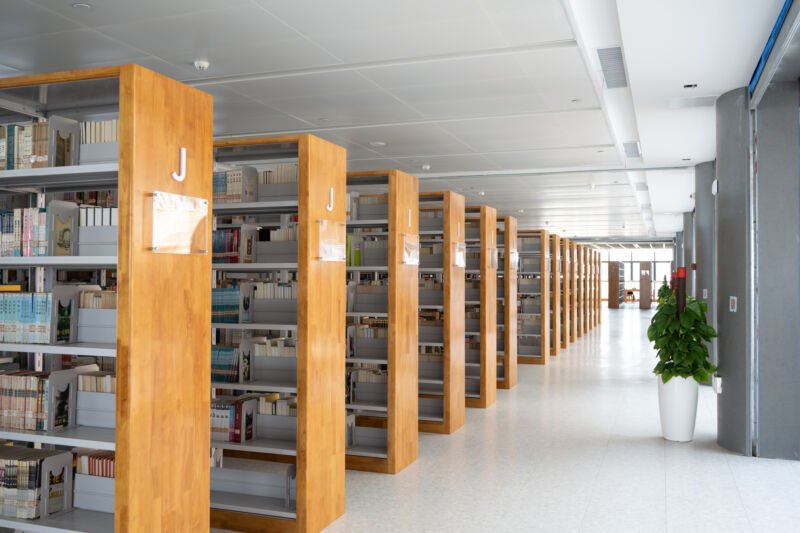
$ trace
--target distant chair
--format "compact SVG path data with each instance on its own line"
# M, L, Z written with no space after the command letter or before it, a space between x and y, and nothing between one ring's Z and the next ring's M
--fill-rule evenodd
M626 290L625 295L625 302L635 302L635 295L633 290Z

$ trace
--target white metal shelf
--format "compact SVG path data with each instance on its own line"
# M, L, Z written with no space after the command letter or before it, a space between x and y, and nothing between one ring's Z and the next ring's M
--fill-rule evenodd
M271 323L267 324L251 323L232 323L212 322L211 325L212 329L222 329L245 330L276 330L297 331L297 324L279 324Z
M211 441L211 448L260 453L291 456L296 456L296 441L278 439L260 438L256 438L242 443L223 441Z
M296 519L296 509L293 507L286 507L283 499L245 494L216 491L211 491L210 496L211 508L249 514L253 514L291 519Z
M386 446L370 445L354 445L346 448L346 455L379 458L388 458L387 448Z
M0 351L5 351L25 353L38 353L62 355L78 355L102 357L116 357L116 344L86 343L56 344L30 344L0 343Z
M111 451L115 450L115 429L90 427L86 426L75 426L62 429L46 431L31 431L0 428L0 439L75 447L85 447Z
M72 510L55 514L48 517L31 520L0 517L0 527L7 528L14 530L35 533L108 533L114 531L114 513L108 513L78 509Z
M215 270L225 272L259 272L268 271L291 270L298 270L298 263L212 263L212 270Z
M273 214L298 212L298 201L266 201L252 202L230 203L217 203L213 205L213 215L220 215Z
M116 185L118 177L118 162L87 165L6 170L0 171L0 187L7 188L21 187L28 188L41 188L45 187L49 190L72 186L84 189L88 186Z
M32 257L4 257L0 258L0 269L43 267L50 267L64 269L89 268L96 269L117 267L117 256L34 256Z
M388 219L364 219L362 220L348 220L346 223L348 228L351 227L357 227L388 226L389 222Z
M297 393L297 385L295 384L277 381L263 380L253 380L253 381L238 383L229 383L211 382L211 389L236 390L243 390L257 392L274 392Z

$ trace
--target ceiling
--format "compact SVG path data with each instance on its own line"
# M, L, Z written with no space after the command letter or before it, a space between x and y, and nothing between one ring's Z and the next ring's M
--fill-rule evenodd
M652 0L308 0L88 0L92 8L73 8L73 0L3 0L0 22L0 76L4 76L134 62L199 87L215 96L215 136L312 132L347 148L349 170L401 169L422 177L422 190L452 189L465 194L469 203L485 203L518 218L523 228L545 227L566 236L622 238L675 234L680 211L691 210L692 171L630 172L623 169L650 167L685 167L714 158L713 97L746 83L782 1L739 2L734 11L724 0L659 2ZM606 89L595 49L621 45L630 87ZM621 143L639 140L642 157L626 158ZM208 59L211 67L201 73L192 66L197 59ZM682 84L698 82L698 89L686 94Z

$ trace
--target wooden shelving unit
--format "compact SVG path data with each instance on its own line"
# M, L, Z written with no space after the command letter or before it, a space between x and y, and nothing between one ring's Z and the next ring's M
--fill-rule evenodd
M551 268L549 234L546 230L518 230L518 251L520 258L518 274L518 353L517 359L519 364L548 364L550 357L550 292L547 287Z
M575 256L577 277L576 278L577 289L576 294L576 337L580 338L584 335L585 315L584 311L585 297L585 273L584 250L583 245L576 244Z
M419 431L434 433L451 434L463 426L465 421L465 345L464 340L466 247L465 242L465 206L464 197L451 191L419 193L420 224L419 311L420 315L419 332ZM436 382L422 381L427 375L436 378ZM442 383L438 383L439 375Z
M571 344L575 342L579 336L579 284L578 261L578 244L575 242L569 242L570 272L570 322L569 335Z
M562 262L562 289L561 293L562 297L561 318L561 347L565 349L568 348L571 341L571 328L572 322L571 318L572 298L572 268L571 247L570 240L562 237L560 247Z
M641 261L640 266L639 301L639 309L650 309L652 301L652 262L648 261Z
M497 286L498 246L496 209L486 206L467 206L465 218L467 257L465 273L465 385L466 407L486 408L495 403L497 382ZM474 344L479 344L477 350Z
M368 258L363 249L360 254L361 261L381 268L371 272L360 269L350 269L348 280L356 285L348 289L348 316L348 325L376 319L386 323L377 328L368 325L369 332L385 329L385 337L351 338L352 346L347 361L352 406L347 409L355 415L352 440L346 451L346 465L347 469L396 474L418 458L418 327L419 203L419 187L417 178L398 170L383 171L347 173L347 184L351 205L351 219L348 223L348 235L354 239L362 235L373 244L386 244L385 253L381 251ZM370 378L376 369L386 377L386 383L360 382L362 374ZM363 390L368 401L378 400L380 409L360 407L359 394ZM443 385L442 375L426 376L427 382ZM373 289L376 282L385 293L359 292ZM380 359L380 364L362 362L375 358Z
M582 315L581 322L583 334L589 333L590 325L591 292L590 294L591 284L590 280L591 276L591 266L589 260L589 252L587 246L582 246L582 259L581 259L583 267L582 286Z
M624 278L625 280L624 263L618 262L608 262L608 307L612 309L617 309L624 304L625 295Z
M551 323L550 342L550 352L552 356L559 356L561 347L561 297L562 279L563 275L562 268L560 236L554 234L550 234L551 262L550 285L550 319Z
M595 279L595 292L596 296L595 300L596 310L596 325L600 325L602 314L602 301L601 278L601 272L602 264L600 252L595 249L595 263L596 267L595 270L596 274Z
M2 431L2 438L27 443L72 447L76 446L115 451L114 513L75 509L34 520L0 518L0 527L39 532L72 532L207 531L209 527L209 393L210 353L208 345L211 299L210 215L198 223L195 244L204 249L185 254L156 253L149 240L155 222L151 212L154 191L185 195L211 202L211 170L212 96L136 65L119 66L0 79L0 97L4 103L11 100L51 120L65 109L87 120L95 120L98 113L119 118L119 138L116 163L0 171L0 187L29 195L33 206L44 207L45 192L118 188L117 256L111 257L1 257L0 270L27 269L32 291L49 291L56 283L58 270L92 271L98 280L114 269L117 277L116 342L112 344L1 345L3 350L27 354L33 370L51 371L60 368L62 354L89 356L113 360L116 367L116 427L104 429L82 426L50 431ZM4 109L0 123L14 123L31 119ZM183 182L170 177L179 170L180 152L185 149Z
M296 244L286 240L287 249L272 263L276 251L268 247L256 263L214 264L218 281L255 279L297 284L297 299L266 299L260 308L254 299L252 309L259 310L273 323L239 324L213 323L212 327L219 330L248 326L269 338L284 337L296 339L296 357L255 357L250 366L254 381L226 384L224 388L245 391L294 393L297 397L296 417L259 414L255 429L256 439L244 443L212 442L212 448L223 448L222 474L229 474L228 490L211 490L211 527L243 531L318 532L344 513L345 491L344 483L346 431L344 384L345 380L345 290L346 150L312 135L273 136L215 140L213 159L218 168L248 165L260 170L274 168L275 163L297 164L296 181L276 187L259 185L257 202L215 204L214 211L217 216L256 217L253 224L267 216L284 220L276 225L284 228L290 221L297 226ZM236 479L246 480L262 471L283 469L294 464L296 487L284 489L296 497L287 505L283 499L261 497L239 490ZM212 383L212 391L221 384ZM207 443L204 457L208 460Z
M497 292L498 300L501 304L501 310L498 314L497 373L497 387L503 389L512 389L517 383L517 293L519 256L517 246L517 219L509 216L497 217L498 225L498 240L502 247L498 247L502 253L498 271L498 281Z

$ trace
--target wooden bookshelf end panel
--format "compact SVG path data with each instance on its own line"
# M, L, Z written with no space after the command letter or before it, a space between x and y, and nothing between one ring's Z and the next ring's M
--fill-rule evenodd
M444 303L445 307L444 328L444 345L445 350L444 367L444 433L454 433L465 424L465 346L464 342L465 326L465 283L464 268L455 266L455 242L465 243L465 196L446 190L443 194L444 240L447 245L444 250Z

